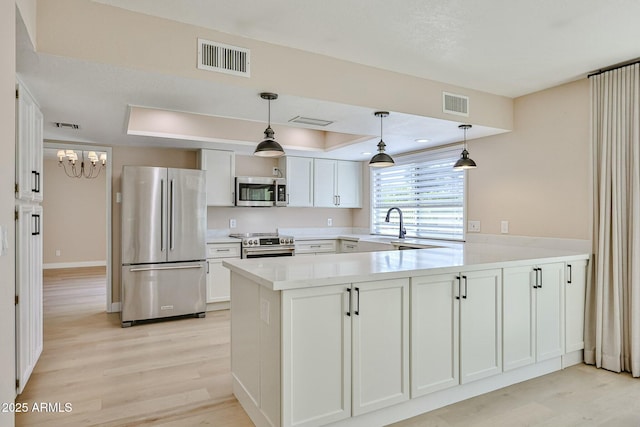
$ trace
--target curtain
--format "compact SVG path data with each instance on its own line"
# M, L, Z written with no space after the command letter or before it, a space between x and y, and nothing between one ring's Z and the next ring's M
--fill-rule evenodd
M592 242L593 256L589 273L585 319L585 362L614 372L629 371L635 377L640 377L640 140L640 64L635 64L599 74L591 77L591 105L593 180L593 229Z

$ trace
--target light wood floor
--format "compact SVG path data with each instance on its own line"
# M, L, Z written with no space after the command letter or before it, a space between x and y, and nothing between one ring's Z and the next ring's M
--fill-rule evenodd
M232 394L229 367L229 311L209 312L205 319L188 319L140 325L124 329L120 328L118 314L105 314L105 284L104 269L47 270L44 277L45 337L44 350L30 381L18 401L31 405L35 402L71 403L73 410L68 413L26 413L16 415L16 426L159 426L168 427L204 425L238 427L253 425ZM627 374L616 374L584 365L571 368L480 396L398 423L393 427L416 427L587 426L640 427L640 379L633 379Z

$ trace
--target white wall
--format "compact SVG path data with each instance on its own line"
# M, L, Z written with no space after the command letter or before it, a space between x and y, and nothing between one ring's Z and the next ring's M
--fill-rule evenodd
M15 162L15 54L16 38L15 34L16 6L13 1L0 1L0 76L0 150L1 154L0 159L0 226L7 231L9 247L8 253L0 257L0 402L13 402L15 397L15 308L14 304L15 288L15 239L14 204ZM0 412L0 425L10 427L15 424L13 413Z

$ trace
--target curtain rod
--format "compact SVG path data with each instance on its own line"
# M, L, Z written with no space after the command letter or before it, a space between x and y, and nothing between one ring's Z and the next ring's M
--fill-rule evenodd
M628 66L640 63L640 58L636 58L636 59L631 60L613 65L608 67L606 67L595 72L588 74L587 78L590 78L597 75L610 71Z

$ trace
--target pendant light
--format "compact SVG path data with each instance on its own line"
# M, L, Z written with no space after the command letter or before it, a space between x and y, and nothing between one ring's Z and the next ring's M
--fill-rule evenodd
M274 138L274 132L270 125L270 101L278 98L278 95L274 93L266 93L260 93L260 97L263 99L268 100L268 127L264 130L265 139L258 144L254 152L254 155L262 157L279 157L285 154L282 147Z
M375 116L380 117L380 125L381 129L380 134L380 141L378 144L378 154L374 155L371 159L369 163L369 167L376 167L380 168L393 166L395 164L393 159L389 155L385 153L385 149L386 145L383 141L383 131L382 124L383 118L388 116L390 112L384 111L378 111L374 113Z
M454 164L453 169L456 170L462 170L476 168L477 166L475 162L470 158L469 159L469 154L466 148L466 131L473 126L469 124L463 124L458 126L459 128L464 130L464 141L463 150L460 159Z

